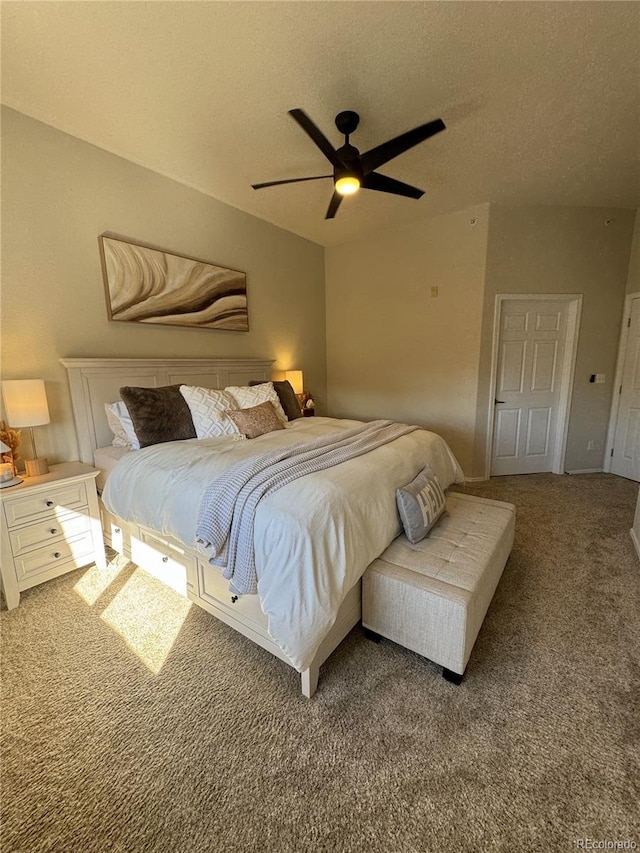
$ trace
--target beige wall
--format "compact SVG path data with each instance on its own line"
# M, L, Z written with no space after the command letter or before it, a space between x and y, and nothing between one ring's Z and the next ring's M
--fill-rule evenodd
M386 417L420 424L444 435L468 474L471 466L476 405L480 328L489 206L482 206L372 235L369 239L326 249L327 333L329 414L368 419ZM431 287L438 287L438 297L431 297Z
M479 401L474 471L481 471L484 454L489 397L492 337L495 296L499 293L583 293L583 300L572 402L570 414L565 470L601 469L609 416L619 334L626 285L635 212L627 210L608 210L596 208L526 207L505 207L492 205L487 255L479 383ZM592 384L588 380L593 373L606 373L606 384ZM594 440L594 450L587 450L588 440Z
M330 248L326 252L328 382L330 414L366 418L389 417L416 422L438 431L450 442L468 477L484 477L495 298L497 293L583 293L582 314L565 465L567 471L602 468L623 302L628 279L635 211L576 208L484 206L380 233L364 241ZM606 373L607 382L600 386L589 382L591 373ZM439 286L439 297L430 298L430 287ZM586 450L589 441L594 440L595 450Z
M301 368L322 412L326 397L324 259L321 247L168 179L55 130L6 108L2 113L2 368L3 378L42 378L46 381L52 424L37 429L38 450L52 461L78 458L65 370L57 363L62 356L160 357L252 356L276 359L274 369ZM250 332L246 333L157 327L108 322L98 249L97 235L109 231L183 254L247 272Z

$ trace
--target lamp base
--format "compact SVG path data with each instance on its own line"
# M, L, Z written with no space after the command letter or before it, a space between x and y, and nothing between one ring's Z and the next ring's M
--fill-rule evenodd
M25 464L26 466L26 475L29 477L40 476L49 473L49 468L47 459L43 457L30 460L26 460Z

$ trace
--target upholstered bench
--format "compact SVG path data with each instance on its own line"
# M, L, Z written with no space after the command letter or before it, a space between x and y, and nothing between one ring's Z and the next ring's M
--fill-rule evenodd
M445 679L459 684L486 613L509 555L514 539L515 507L509 503L452 493L446 497L446 511L424 539L413 545L403 534L397 537L381 556L369 566L363 577L362 625L370 639L378 640L383 636L441 665Z

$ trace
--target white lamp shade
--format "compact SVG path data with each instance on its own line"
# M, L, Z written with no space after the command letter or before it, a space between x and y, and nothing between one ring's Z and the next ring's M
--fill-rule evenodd
M11 448L5 444L5 443L0 440L0 453L6 453L11 452Z
M285 372L285 377L290 383L295 393L299 395L304 393L304 389L303 370L290 370Z
M44 380L7 380L2 382L2 389L6 416L9 426L16 428L37 426L50 423L50 419L45 389Z

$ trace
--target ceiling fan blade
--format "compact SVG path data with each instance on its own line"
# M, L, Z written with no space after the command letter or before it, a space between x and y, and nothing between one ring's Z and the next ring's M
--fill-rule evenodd
M287 179L275 181L265 182L253 185L252 186L253 189L259 189L267 187L285 184L308 181L316 180L333 177L333 175L324 175L320 176L305 177L293 179Z
M366 175L385 163L446 128L444 123L441 119L437 119L406 132L380 145L361 155L360 161L363 171Z
M343 196L337 192L334 191L328 207L325 219L330 219L334 218L336 214L342 200Z
M424 191L405 183L378 173L373 172L364 176L361 186L366 189L375 190L403 196L416 199L420 198L424 195Z
M335 150L329 141L315 124L306 114L302 109L293 109L288 112L298 123L330 162L336 167L341 167L342 163Z

